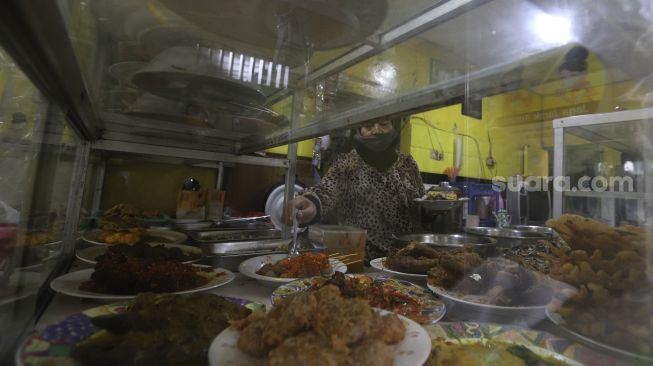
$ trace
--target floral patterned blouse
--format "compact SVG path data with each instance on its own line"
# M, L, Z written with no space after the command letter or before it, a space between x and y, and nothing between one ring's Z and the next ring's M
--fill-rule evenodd
M318 205L318 214L315 221L332 224L349 225L362 228L367 230L366 260L386 256L393 243L392 235L414 232L418 227L417 213L413 208L413 199L424 196L424 189L416 162L410 155L399 153L396 162L386 171L380 171L366 163L354 149L336 160L319 184L306 190L304 195Z

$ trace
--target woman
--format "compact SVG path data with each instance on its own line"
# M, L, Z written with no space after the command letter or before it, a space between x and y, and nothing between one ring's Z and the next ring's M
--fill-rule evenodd
M318 222L328 222L359 227L367 230L366 261L385 256L392 245L392 235L415 231L417 227L417 220L411 207L413 199L420 197L425 193L417 165L413 158L409 155L398 152L401 122L387 119L379 119L370 122L355 130L353 137L353 150L338 157L319 184L306 190L304 194L292 200L290 206L297 210L296 216L299 224L312 224Z

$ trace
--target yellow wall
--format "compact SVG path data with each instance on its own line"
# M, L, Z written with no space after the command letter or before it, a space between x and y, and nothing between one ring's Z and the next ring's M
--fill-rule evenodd
M144 210L159 210L173 217L175 216L177 195L186 177L193 177L199 180L202 188L214 188L216 183L217 169L197 168L185 165L159 163L150 161L135 160L128 158L110 158L107 162L103 191L100 209L106 209L118 203L130 203Z
M479 142L480 154L471 138L464 138L463 162L460 176L490 179L494 176L511 176L516 174L533 175L550 175L548 168L549 155L553 148L553 135L552 120L566 116L614 111L616 106L629 107L617 98L632 87L632 83L612 84L599 59L590 54L587 74L573 82L556 80L528 89L524 89L484 98L482 121L461 115L461 104L454 105L415 115L425 119L446 132L435 130L416 118L411 120L411 144L410 151L417 161L421 171L442 174L446 168L454 164L454 127L461 133L473 136ZM620 163L620 154L613 150L603 147L605 161L614 167ZM482 166L489 155L489 143L488 132L492 142L492 152L497 164L493 170ZM438 137L443 147L445 158L441 161L431 160L431 149L439 150ZM567 144L585 144L589 142L568 135Z

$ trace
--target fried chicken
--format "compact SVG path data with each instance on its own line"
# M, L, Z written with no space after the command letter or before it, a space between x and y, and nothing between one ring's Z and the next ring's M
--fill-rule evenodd
M331 340L332 344L335 348L343 348L358 341L368 333L372 319L372 311L366 300L355 298L348 299L342 298L338 293L338 297L321 301L315 314L312 321L312 326L316 333ZM329 289L330 285L324 288Z
M374 313L372 319L369 335L370 338L378 339L387 344L396 344L405 338L406 330L405 326L399 317L395 314L390 314L382 316L377 313Z
M285 301L264 316L260 313L251 314L246 320L233 323L237 329L243 329L237 344L239 349L253 356L268 356L265 364L269 366L286 365L318 366L391 365L394 359L394 350L388 344L398 343L404 339L406 332L404 324L396 314L390 314L382 317L376 314L364 299L342 297L337 286L327 285L316 291L295 293L287 297Z
M288 297L288 300L271 310L265 319L265 323L263 331L263 340L267 346L275 347L282 343L288 337L293 336L310 327L311 320L316 312L318 303L315 294L310 292L300 292L292 296Z
M352 349L351 358L346 361L342 366L392 366L394 359L394 352L392 348L378 339L368 338L363 341Z
M287 338L281 345L270 352L266 365L269 366L284 366L288 365L307 366L337 366L347 359L348 353L341 350L336 350L331 347L331 342L327 339L320 336L314 332L308 331L293 337Z

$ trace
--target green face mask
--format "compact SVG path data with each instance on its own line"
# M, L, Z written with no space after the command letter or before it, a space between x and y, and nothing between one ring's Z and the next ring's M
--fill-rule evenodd
M384 134L380 134L367 137L362 137L358 131L357 131L353 138L361 145L367 149L374 152L380 152L384 151L389 147L390 147L395 140L397 138L398 134L397 130L393 130L389 132Z

